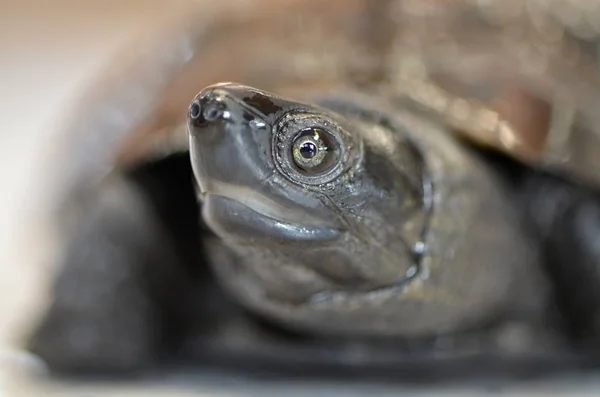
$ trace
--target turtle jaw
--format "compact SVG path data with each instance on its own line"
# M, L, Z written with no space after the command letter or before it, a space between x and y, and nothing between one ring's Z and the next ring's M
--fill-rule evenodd
M237 245L254 244L264 242L268 245L275 243L330 241L340 236L341 230L325 223L318 223L309 216L295 219L287 214L283 214L279 217L277 213L260 202L248 200L241 200L214 193L203 194L203 218L211 229L226 240L232 241Z

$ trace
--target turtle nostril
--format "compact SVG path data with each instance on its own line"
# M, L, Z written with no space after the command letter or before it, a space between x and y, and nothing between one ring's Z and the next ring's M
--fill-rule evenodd
M217 97L213 95L204 95L193 100L188 109L188 115L189 119L194 125L201 126L221 120L228 120L231 115L230 115L228 108L223 98Z
M201 109L199 103L196 101L194 101L190 107L189 112L190 118L194 120L195 120L199 118L201 113Z
M203 114L203 118L207 121L214 121L218 119L222 116L225 107L223 103L214 101L212 101L205 104L202 114Z

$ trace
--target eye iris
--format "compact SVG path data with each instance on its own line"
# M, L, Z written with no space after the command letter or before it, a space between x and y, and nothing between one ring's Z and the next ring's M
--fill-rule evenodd
M305 159L310 159L314 158L317 154L318 150L317 146L312 142L308 141L301 144L299 150L301 156Z
M328 132L319 128L309 128L300 132L293 142L292 151L293 160L296 167L305 172L316 173L324 171L329 167L336 156L332 153L331 142L331 138Z

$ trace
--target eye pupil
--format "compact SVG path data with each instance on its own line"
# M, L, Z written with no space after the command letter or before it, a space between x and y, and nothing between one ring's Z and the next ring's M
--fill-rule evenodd
M314 143L312 142L305 142L300 146L299 150L301 155L304 159L310 159L316 156L318 151L318 149Z

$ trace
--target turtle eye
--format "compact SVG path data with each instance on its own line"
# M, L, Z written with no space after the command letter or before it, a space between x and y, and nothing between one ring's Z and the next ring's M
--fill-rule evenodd
M299 132L292 144L292 158L297 168L307 173L317 173L326 171L334 164L337 159L337 152L334 141L329 133L321 128L315 127L313 128L307 128Z
M343 129L339 123L321 114L294 111L287 114L277 122L273 136L273 153L277 169L287 178L293 182L305 185L322 185L333 181L354 163L349 161L351 153L355 153L354 138Z

